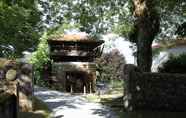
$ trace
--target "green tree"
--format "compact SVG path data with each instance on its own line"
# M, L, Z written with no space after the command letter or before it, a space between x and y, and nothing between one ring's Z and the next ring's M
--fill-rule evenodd
M42 78L41 80L42 77L43 65L48 63L50 61L49 56L49 49L47 41L48 37L48 34L46 33L44 33L42 37L41 36L40 41L36 51L32 53L31 59L30 60L30 64L31 62L34 66L35 78L35 83L38 84L38 83L41 84L43 83Z
M135 40L137 45L137 63L141 70L146 71L151 71L152 59L152 51L151 46L152 42L159 31L160 24L160 20L159 15L157 12L157 9L155 9L155 2L152 0L133 0L134 10L133 9L133 14L136 19L134 25L135 30L133 35L134 35L133 40Z
M122 75L123 67L126 62L125 63L125 58L117 49L113 49L111 52L107 53L103 53L101 57L96 60L97 66L97 71L99 72L98 81L107 81L109 82L113 80L120 80L122 79Z
M186 37L186 22L185 22L180 25L179 26L177 29L176 33L180 36L182 37Z
M181 33L177 32L178 28L185 22L186 22L186 13L185 15L186 9L185 11L186 5L186 1L184 0L156 0L156 7L160 15L160 27L161 31L160 32L156 38L156 39L160 40L171 39L174 37L175 37Z
M91 1L83 0L53 0L43 1L41 0L40 3L46 15L45 24L48 24L48 26L54 26L61 23L63 24L64 22L80 24L81 31L85 31L89 33L102 33L106 32L113 31L120 34L125 37L129 34L130 38L129 40L135 43L137 47L137 51L138 65L145 71L150 71L152 60L152 56L151 45L153 40L156 39L160 40L161 39L170 38L174 36L176 31L177 27L185 21L185 10L186 4L185 0L131 0L133 1L127 0L89 0Z
M102 33L107 31L111 31L113 25L118 24L119 20L117 19L122 19L126 21L130 19L125 19L128 12L127 11L126 7L122 7L127 5L127 4L126 0L75 0L46 0L48 1L40 0L40 5L42 9L43 7L42 13L43 11L45 15L43 21L46 26L54 27L57 25L65 23L74 24L72 23L79 24L80 26L80 30L89 33Z
M175 34L177 28L175 25L184 21L185 20L181 20L184 18L183 13L183 9L185 5L186 2L182 0L178 1L179 0L166 1L168 0L163 1L151 0L133 0L133 8L132 10L134 18L135 18L134 23L131 34L130 35L130 40L136 43L137 49L137 63L140 68L144 71L151 71L152 59L152 51L151 46L152 42L155 38L156 36L156 39L163 39L168 38L166 39L172 38ZM174 16L174 18L173 18L169 16ZM160 31L159 29L161 29L161 33ZM160 33L159 34L159 35L156 34Z
M3 57L8 57L12 56L15 57L19 57L21 56L23 51L28 50L32 50L36 47L39 37L40 25L38 24L40 20L40 13L37 8L37 6L35 2L35 0L1 0L0 3L0 56Z

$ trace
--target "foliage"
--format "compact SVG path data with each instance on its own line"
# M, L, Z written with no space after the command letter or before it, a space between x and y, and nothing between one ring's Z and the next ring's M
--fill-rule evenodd
M111 30L111 28L115 25L119 23L119 19L122 19L123 23L126 22L130 21L130 19L127 19L126 16L130 16L127 8L129 3L125 0L74 0L47 0L40 0L39 3L45 15L44 18L45 18L43 21L46 26L56 26L56 25L65 23L72 24L79 24L80 26L80 30L84 32L84 31L88 33L102 33Z
M21 56L23 51L28 50L33 50L33 49L37 43L39 36L39 28L40 28L38 24L40 20L40 13L37 9L35 2L35 0L1 0L0 3L0 51L0 56L3 57L17 57Z
M160 31L156 37L154 38L157 40L161 40L170 39L174 38L178 36L183 36L183 32L185 28L184 27L184 22L186 22L185 7L186 9L186 1L184 0L154 0L155 9L156 9L160 16ZM129 31L129 38L131 41L135 43L136 42L134 37L135 37L134 33L136 29L132 26L131 31ZM133 11L134 7L130 7L132 8L131 11ZM131 19L134 21L137 19Z
M185 71L186 65L186 54L183 54L179 56L170 56L169 60L164 63L163 63L162 67L160 67L158 68L159 72L168 73L186 73L186 69Z
M131 39L135 39L130 37L132 33L133 31L134 33L134 28L132 23L122 23L122 22L114 26L113 27L113 32L120 35L121 36L129 37L128 38L128 40L133 43L136 43L134 42L136 41Z
M158 47L160 48L153 48L152 51L153 58L156 58L160 53L160 52L164 50L164 48L162 47Z
M77 24L79 29L88 33L102 33L106 32L113 31L123 36L128 36L128 33L133 30L133 21L135 20L132 16L132 12L133 7L132 5L132 1L126 0L77 0L38 0L38 3L34 0L0 0L0 29L1 27L0 36L0 56L9 57L16 57L21 55L22 51L26 50L33 51L37 44L39 38L39 34L41 26L39 21L41 20L46 29L60 26L58 25L68 24L72 25ZM185 0L156 0L156 6L160 14L161 20L161 32L158 37L171 37L175 34L175 30L185 22L185 6L186 8ZM40 20L41 13L38 11L37 6L42 13L42 17Z
M132 1L133 5L132 10L134 18L133 23L134 24L130 31L129 36L130 41L136 43L137 47L137 62L139 67L144 71L150 71L151 66L152 62L152 56L151 45L153 40L156 39L173 38L171 37L175 38L177 35L184 34L181 32L185 30L181 27L181 31L178 26L180 25L184 27L183 22L185 22L184 9L186 5L186 2L183 0L174 0L170 1L164 0L150 0L152 1L146 0L142 0L144 1L138 0L134 0Z
M37 48L37 51L33 53L31 58L30 61L34 66L35 74L35 80L36 84L38 83L42 84L43 83L41 75L42 74L43 66L44 64L48 63L49 60L50 62L49 55L49 49L47 41L48 37L47 33L44 33L42 37L40 38L40 42Z
M79 32L78 28L80 27L79 24L73 24L73 25L66 23L64 23L55 27L53 27L49 29L48 29L47 33L49 37L47 38L52 38L53 37L62 35L67 31L68 32L69 30L69 32L73 30L76 30L74 31Z
M112 51L108 53L104 53L100 59L99 57L96 61L97 65L97 71L99 72L98 81L102 81L107 82L107 81L109 82L113 80L120 80L122 79L122 75L123 67L125 63L125 58L120 53L117 49L116 49L112 50Z
M182 24L178 26L180 27L178 27L176 32L179 36L184 37L186 37L186 21Z
M175 38L175 37L180 35L179 31L177 31L181 25L185 22L186 22L186 16L183 14L185 14L186 2L185 0L160 0L162 1L156 0L156 5L158 10L160 14L161 21L160 22L160 26L161 32L158 34L157 39L162 40Z

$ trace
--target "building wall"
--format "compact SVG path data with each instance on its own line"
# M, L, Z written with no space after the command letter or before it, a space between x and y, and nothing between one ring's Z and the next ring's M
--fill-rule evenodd
M135 66L133 65L126 65L124 69L124 79L125 83L124 88L125 86L124 97L124 106L126 110L131 111L186 111L186 82L186 75L180 74L175 74L149 73L141 72L141 70Z

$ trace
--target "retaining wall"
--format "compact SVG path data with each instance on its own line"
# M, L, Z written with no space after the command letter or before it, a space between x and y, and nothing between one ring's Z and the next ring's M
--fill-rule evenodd
M18 100L19 108L20 111L24 111L24 112L28 111L32 111L32 97L33 93L32 78L32 67L30 64L19 62L17 62L13 60L8 60L0 58L0 86L1 90L5 92L6 93L14 94ZM13 86L9 86L10 83L16 83L16 87L12 85ZM2 94L1 92L0 94Z
M166 73L168 74L158 73L150 73L142 72L140 69L133 65L125 65L124 70L124 79L125 83L124 88L125 86L124 97L124 106L126 110L131 111L182 111L186 111L186 75L180 74L174 74Z

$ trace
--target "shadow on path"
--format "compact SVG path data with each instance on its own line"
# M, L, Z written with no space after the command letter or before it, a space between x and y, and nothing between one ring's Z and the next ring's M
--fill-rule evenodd
M53 112L53 116L51 117L58 118L73 118L77 117L86 118L118 118L109 108L98 103L93 103L89 102L84 98L80 95L72 95L68 93L63 93L58 91L50 90L43 88L39 87L35 87L34 94L37 97L46 103Z

